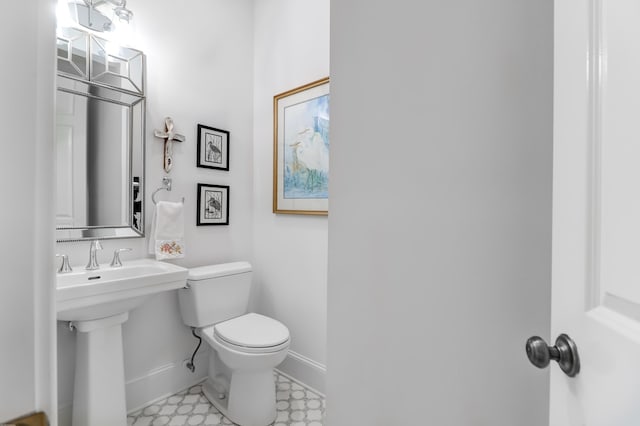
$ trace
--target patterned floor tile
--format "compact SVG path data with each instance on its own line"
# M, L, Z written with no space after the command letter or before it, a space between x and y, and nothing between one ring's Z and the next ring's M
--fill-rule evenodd
M192 426L235 425L223 415L206 399L199 384L184 391L154 403L129 415L127 419L129 426ZM275 376L277 416L273 426L322 426L325 412L325 401L321 396L282 375L276 373Z

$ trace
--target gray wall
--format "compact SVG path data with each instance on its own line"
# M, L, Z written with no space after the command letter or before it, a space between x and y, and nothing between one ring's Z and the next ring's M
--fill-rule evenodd
M539 426L548 422L548 373L529 366L524 353L524 342L532 333L548 337L550 324L553 1L508 0L435 2L357 0L331 2L332 149L331 154L331 210L329 220L328 326L328 424L335 426L407 424L446 425Z
M55 345L53 298L54 267L53 234L54 225L53 204L53 177L54 89L55 3L49 0L8 3L6 12L9 17L0 28L0 44L7 66L1 67L0 80L5 82L0 100L0 127L5 130L1 143L4 160L0 169L0 181L4 183L3 198L0 204L0 233L3 241L0 247L0 387L0 424L13 418L36 410L44 410L51 418L55 418L55 394L53 372Z

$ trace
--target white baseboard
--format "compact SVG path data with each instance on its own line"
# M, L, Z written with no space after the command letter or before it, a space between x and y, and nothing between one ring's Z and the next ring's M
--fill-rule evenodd
M169 363L149 371L144 375L126 381L125 385L127 413L132 413L154 402L165 398L186 389L206 379L208 371L208 350L195 357L196 370L193 374L184 366L182 361ZM72 403L67 402L58 406L58 426L71 426L72 414Z
M285 360L278 366L277 370L290 378L315 391L323 396L325 395L325 388L326 366L290 350Z
M143 376L132 379L126 382L126 404L128 413L134 412L154 402L165 398L190 387L206 379L208 371L208 351L195 357L195 372L193 373L184 366L182 361L169 363L163 366L153 369Z

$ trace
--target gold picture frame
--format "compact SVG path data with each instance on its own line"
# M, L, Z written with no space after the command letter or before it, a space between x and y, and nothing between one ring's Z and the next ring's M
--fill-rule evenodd
M329 77L327 77L273 96L274 119L273 198L273 214L328 215L329 130Z

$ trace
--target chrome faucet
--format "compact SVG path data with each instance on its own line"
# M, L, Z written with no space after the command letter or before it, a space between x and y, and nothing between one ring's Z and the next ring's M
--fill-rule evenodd
M60 266L57 271L59 273L68 273L73 271L73 270L69 263L69 256L65 254L56 254L56 257L60 257L62 258L62 262Z
M115 250L114 253L112 260L110 264L111 267L121 267L123 266L120 258L120 253L123 252L132 251L132 249L130 248L121 248Z
M99 265L97 261L96 250L102 250L102 246L99 240L93 240L90 244L89 257L89 261L85 269L88 270L94 270L99 269Z

